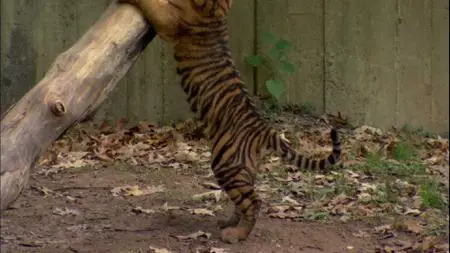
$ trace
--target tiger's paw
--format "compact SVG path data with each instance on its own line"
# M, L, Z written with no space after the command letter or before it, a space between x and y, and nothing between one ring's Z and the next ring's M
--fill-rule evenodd
M247 239L248 236L250 231L247 229L243 227L230 227L223 229L221 232L221 239L222 241L227 243L234 244L240 241Z
M240 218L236 215L235 214L230 217L231 218L225 219L219 219L217 222L219 228L223 229L229 227L234 227L239 224Z

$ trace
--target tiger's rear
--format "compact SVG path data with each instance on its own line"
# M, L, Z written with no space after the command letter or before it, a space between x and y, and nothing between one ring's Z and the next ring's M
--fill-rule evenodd
M232 0L173 0L166 2L155 0L122 0L136 4L154 25L158 33L174 44L177 72L181 77L181 86L187 95L192 111L198 114L206 129L205 133L212 146L212 169L218 182L236 206L234 214L229 220L219 222L222 228L221 239L231 243L246 239L254 227L260 207L260 201L254 188L255 175L258 165L258 159L264 150L275 150L287 161L301 168L313 169L325 171L339 160L341 151L339 138L335 129L330 130L333 149L330 155L323 159L311 159L294 151L258 113L245 88L241 77L234 64L228 42L228 31L226 17L231 5Z

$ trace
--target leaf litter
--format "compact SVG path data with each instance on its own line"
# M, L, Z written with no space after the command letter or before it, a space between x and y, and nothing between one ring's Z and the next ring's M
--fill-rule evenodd
M295 170L292 166L284 164L279 157L269 154L263 158L259 169L257 189L264 203L262 212L270 218L296 220L312 219L317 220L337 219L341 222L362 218L385 217L385 224L381 224L372 231L360 231L359 238L375 234L380 235L381 250L397 250L396 252L413 252L408 249L427 249L448 248L448 232L444 231L448 221L448 206L449 149L448 138L415 135L395 129L387 131L364 125L356 128L341 128L343 151L341 163L331 173L323 174ZM204 170L206 181L198 183L207 191L191 196L200 206L196 208L171 207L167 202L158 209L133 208L131 212L151 215L159 210L186 210L193 215L214 216L216 211L221 209L220 204L228 199L215 181L210 169L211 152L198 128L192 120L169 126L161 127L149 122L141 122L128 128L122 121L113 126L103 123L100 127L77 125L59 139L43 154L38 162L38 173L48 175L64 170L89 166L101 166L118 162L145 166L149 168L187 169L195 166ZM315 123L300 123L296 116L280 116L275 124L284 138L288 139L297 150L320 157L331 151L328 122L343 122L342 116L322 115ZM112 188L111 193L115 196L134 197L166 192L164 186L123 185ZM208 239L209 233L199 232L186 236L178 236L179 241L201 237ZM414 234L410 242L406 243L397 238L397 232ZM45 196L52 193L52 189L40 188L40 192ZM391 219L398 216L408 217L397 224ZM435 211L432 219L426 216L431 209ZM62 209L55 213L66 214L68 210ZM425 180L433 180L437 183L424 184Z

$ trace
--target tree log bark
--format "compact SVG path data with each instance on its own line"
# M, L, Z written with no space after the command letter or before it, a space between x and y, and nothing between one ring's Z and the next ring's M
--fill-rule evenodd
M126 74L141 52L156 34L150 25L136 8L130 5L124 4L118 5L114 1L96 23L69 49L58 56L42 80L35 86L14 106L7 112L1 122L1 188L0 211L5 210L19 195L28 182L29 172L34 166L41 153L69 127L76 122L88 116L101 104L114 88L119 80Z

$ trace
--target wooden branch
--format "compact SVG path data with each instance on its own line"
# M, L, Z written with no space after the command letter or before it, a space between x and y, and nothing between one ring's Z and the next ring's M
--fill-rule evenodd
M28 182L29 172L34 166L41 153L71 125L89 115L99 106L115 87L117 83L126 73L135 61L140 53L155 36L155 32L136 8L130 5L112 3L98 21L69 49L58 56L42 80L23 97L15 106L10 109L1 121L1 194L0 211L5 210L19 195Z

